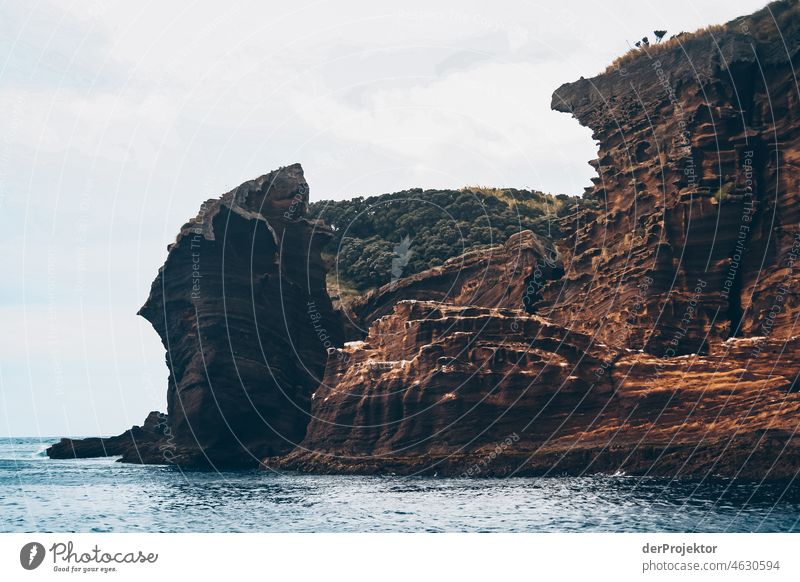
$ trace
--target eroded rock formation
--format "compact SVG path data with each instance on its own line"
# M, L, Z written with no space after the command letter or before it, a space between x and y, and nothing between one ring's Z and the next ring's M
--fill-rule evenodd
M667 358L616 350L524 311L452 306L429 302L400 301L392 314L375 322L364 342L352 342L337 351L313 400L313 418L302 446L285 457L265 460L268 467L327 473L379 473L482 476L573 475L620 472L656 476L724 476L750 478L789 478L800 472L800 437L795 435L800 411L800 394L796 393L800 341L733 339L720 346L718 355Z
M124 455L123 461L171 463L189 467L225 468L255 466L265 456L288 451L303 439L309 418L310 396L323 376L327 345L342 345L341 319L334 313L325 288L325 269L319 253L331 234L327 226L306 218L309 191L300 166L295 164L247 182L225 195L203 202L197 216L183 226L151 288L150 295L139 313L153 324L165 347L168 370L168 435L155 455ZM107 440L61 443L53 454L88 456L103 451L118 455L112 443Z
M73 439L65 438L45 450L48 457L56 459L85 458L120 456L123 462L164 464L163 450L162 446L168 442L169 432L167 416L163 413L154 411L149 413L141 427L137 425L117 436L104 438L100 437L95 437L83 439Z
M393 313L374 322L365 341L348 343L331 358L324 381L314 394L314 417L302 447L273 465L311 470L426 472L465 470L488 448L507 438L545 441L573 412L582 419L581 403L590 400L597 404L589 410L600 408L613 391L607 376L596 376L596 370L610 366L614 355L583 334L575 334L524 311L404 300L396 304Z
M556 243L564 275L546 277L527 311L493 310L469 305L512 307L530 267L495 271L506 279L487 295L460 293L486 285L469 266L483 264L480 254L462 259L466 271L434 270L380 289L353 307L365 321L375 320L365 341L340 349L313 401L313 419L303 445L287 456L267 460L268 466L327 472L378 472L485 475L576 474L623 471L632 474L790 478L800 471L798 406L798 266L800 243L798 91L794 76L800 43L800 9L797 2L778 2L751 16L629 55L601 75L562 86L553 95L553 109L572 113L599 140L598 177L585 195L600 201L596 211L587 206L562 226L570 236ZM406 298L444 300L454 305L395 302Z
M262 456L290 450L303 439L308 418L311 394L322 377L327 353L319 336L321 329L338 344L341 333L325 288L325 269L318 253L331 234L323 224L305 218L309 191L300 165L292 165L248 182L219 198L204 202L198 215L181 230L151 288L151 294L139 313L153 324L165 345L169 371L168 412L174 443L174 462L183 466L254 466Z
M777 2L753 15L631 54L599 76L563 85L553 95L552 108L573 114L600 143L598 159L592 162L599 175L585 194L600 201L599 211L588 210L573 223L575 233L561 248L567 272L565 278L543 291L553 320L582 329L613 345L643 348L654 355L706 353L709 343L733 336L792 337L800 307L796 262L800 253L800 112L795 74L800 43L800 9L797 2Z
M569 237L554 244L523 231L504 245L464 255L428 271L389 284L351 304L359 340L341 346L343 327L324 289L325 272L319 253L329 233L324 226L304 218L308 190L299 165L279 170L204 204L196 219L183 227L141 311L164 340L170 374L168 401L171 462L192 466L253 466L261 458L268 467L317 472L424 474L490 476L608 473L701 477L794 478L800 470L800 390L800 340L794 326L800 312L797 264L800 253L798 89L794 79L800 43L800 10L798 2L778 2L751 16L633 53L599 76L562 86L554 95L553 108L572 113L599 140L598 177L586 195L599 201L597 210L587 205L562 225ZM108 449L113 443L61 441L54 454Z
M379 318L392 312L394 305L399 301L412 299L443 302L456 305L472 305L484 307L523 309L529 312L535 312L535 305L541 301L541 289L548 281L557 280L563 275L563 268L557 250L550 240L545 240L528 229L510 236L504 244L472 251L448 260L442 265L387 284L350 303L348 315L365 336L370 324Z

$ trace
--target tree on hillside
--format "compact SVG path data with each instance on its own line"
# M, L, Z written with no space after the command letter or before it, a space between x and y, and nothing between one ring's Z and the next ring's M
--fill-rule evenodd
M400 272L407 276L438 265L469 250L503 243L515 233L528 229L544 236L559 236L557 217L570 215L581 199L561 195L555 196L533 191L473 187L456 190L427 190L415 189L366 198L358 197L349 200L313 202L310 206L311 216L322 220L334 230L334 237L324 250L330 257L334 272L360 290L366 290L389 282Z

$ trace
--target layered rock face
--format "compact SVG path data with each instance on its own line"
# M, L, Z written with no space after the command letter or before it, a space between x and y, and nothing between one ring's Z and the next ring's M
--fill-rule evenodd
M464 272L445 266L381 288L352 307L365 323L373 322L366 339L339 350L312 402L314 417L302 446L285 457L267 459L268 466L323 472L380 472L499 476L604 473L701 477L794 478L800 470L798 410L798 259L800 255L798 92L794 79L800 43L800 8L797 2L778 2L751 16L627 56L602 75L562 86L554 93L553 108L570 113L592 129L600 145L595 184L585 194L600 201L599 210L583 209L563 226L570 236L557 243L559 259L518 311L491 307L520 308L527 276L548 252L530 252L523 268L492 269L485 281L478 275L486 261L479 253L463 258ZM449 303L406 303L402 299L432 299Z
M349 307L349 316L364 337L371 322L391 313L395 304L403 300L432 300L455 305L472 305L486 307L520 309L533 313L537 304L541 301L541 290L547 282L557 280L563 276L563 267L557 250L551 241L543 239L528 229L510 236L505 244L469 252L447 260L444 264L385 285L352 302Z
M593 401L592 411L602 408L613 391L608 378L595 372L611 366L613 354L582 334L574 334L525 311L403 300L395 305L393 313L374 322L365 341L350 342L332 354L324 381L313 396L313 420L302 446L286 458L268 462L273 466L318 471L372 472L379 471L446 473L468 469L487 450L505 439L543 442L565 422L585 419L582 407Z
M300 165L293 165L245 183L220 198L205 202L197 216L182 228L152 286L150 295L139 313L151 322L165 344L169 371L168 412L172 437L171 462L186 466L226 467L255 465L260 457L289 450L304 438L311 394L323 375L327 349L319 337L322 330L336 343L340 343L340 329L325 289L325 271L318 252L330 236L326 226L305 218L309 192Z
M644 353L620 352L524 311L453 306L429 302L401 301L392 314L375 322L364 342L351 342L337 352L313 398L313 418L303 445L287 456L265 460L268 467L327 473L379 473L480 476L577 475L603 472L663 476L724 476L750 478L789 478L800 472L800 437L795 435L800 404L797 386L800 341L733 339L720 348L720 354L662 359Z
M548 315L561 324L575 326L613 345L641 348L657 356L706 352L710 342L734 336L792 337L800 306L796 260L800 254L800 117L795 76L800 42L800 9L796 2L778 2L751 16L641 51L621 61L602 75L561 86L553 96L552 108L573 114L599 141L599 157L593 163L600 175L586 195L600 200L600 209L575 218L573 235L561 248L567 273L564 279L544 291Z
M798 93L792 70L799 68L800 10L798 2L778 2L751 16L632 54L595 78L564 85L554 95L553 108L573 114L600 141L596 183L585 194L600 201L599 209L584 208L564 225L570 236L554 244L523 231L503 245L469 253L428 271L389 284L352 303L348 326L356 340L342 346L343 326L324 289L325 272L318 252L329 236L325 227L304 218L308 190L299 165L279 170L204 204L199 215L182 229L140 313L152 323L167 348L169 431L155 439L161 459L187 466L247 467L262 459L267 467L327 473L380 473L491 476L609 473L698 477L795 478L800 470L800 336L794 325L800 313L797 262L800 257ZM88 455L114 447L130 461L127 432L113 441L64 441L52 448L54 456ZM138 455L141 462L159 462L154 455Z

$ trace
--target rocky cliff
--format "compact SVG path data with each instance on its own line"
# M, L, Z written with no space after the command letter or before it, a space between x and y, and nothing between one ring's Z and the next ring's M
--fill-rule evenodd
M162 461L200 467L253 466L261 459L267 467L317 472L492 476L606 473L701 477L794 478L799 471L800 339L794 325L800 313L797 263L800 252L798 88L794 78L800 44L800 3L775 2L757 14L627 54L601 75L562 86L554 93L553 108L573 114L598 140L597 178L585 195L599 203L584 205L561 226L567 237L552 243L523 230L500 246L468 253L433 269L391 283L352 303L347 326L355 340L342 345L344 326L324 290L325 269L318 253L329 235L324 225L305 218L308 190L299 165L281 169L204 204L196 218L182 228L141 312L153 325L167 349L169 430L155 440ZM111 446L133 461L123 443L61 441L52 455L90 454Z
M800 395L796 391L800 341L733 339L721 346L718 354L661 359L647 354L615 350L590 338L520 310L452 306L428 302L400 301L391 315L378 319L363 342L350 342L338 351L313 399L313 418L303 445L284 457L265 459L267 467L326 473L382 473L469 476L580 475L600 472L693 477L720 475L751 478L788 478L800 471L800 438L796 434Z
M505 258L497 265L480 252L380 289L352 306L354 313L371 326L364 342L350 343L338 352L313 400L313 419L303 445L287 456L267 459L268 466L327 472L379 472L484 475L577 474L620 471L632 474L788 478L800 471L798 451L798 293L796 263L800 255L798 91L794 76L800 42L800 10L797 2L778 2L751 16L627 54L600 76L564 85L553 96L553 109L570 113L592 130L599 144L596 179L585 195L598 201L596 211L588 204L563 224L568 238L556 242L557 253L534 251L536 245L511 243L527 249L523 263ZM543 256L560 257L530 296L523 291ZM403 299L434 299L451 303L406 303Z
M257 466L262 457L290 450L303 439L310 412L310 396L323 377L328 346L342 345L341 319L334 313L325 288L325 269L319 253L331 234L324 224L306 218L309 191L300 165L292 165L247 182L232 191L202 204L198 214L181 228L139 314L151 322L164 344L169 372L167 399L168 423L165 435L151 453L125 454L107 441L64 441L52 450L51 456L94 456L99 450L122 455L124 462L168 463L191 467L221 468ZM128 442L127 433L114 438Z
M599 211L587 210L573 221L573 235L561 248L567 276L544 290L548 316L565 325L572 325L617 346L641 348L655 355L687 354L708 351L708 343L736 336L792 337L800 306L796 262L800 248L800 171L800 112L795 74L800 44L800 10L796 1L776 2L756 14L628 54L601 75L561 86L553 95L552 108L573 114L599 141L598 157L592 164L599 174L585 195L601 202Z
M169 372L168 413L173 441L172 461L183 466L253 466L263 456L289 450L302 440L308 420L311 394L323 375L327 350L319 335L323 329L335 344L341 342L339 326L325 288L325 271L319 253L330 234L323 224L307 219L308 187L300 165L292 165L248 182L217 199L204 202L197 216L180 230L139 314L149 320L165 344Z

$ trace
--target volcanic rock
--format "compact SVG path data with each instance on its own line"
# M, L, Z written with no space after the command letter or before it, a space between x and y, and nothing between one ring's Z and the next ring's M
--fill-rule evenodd
M599 175L585 195L600 201L598 210L587 209L572 220L573 235L559 245L566 271L564 279L546 286L542 293L549 318L585 331L612 345L642 349L656 355L706 353L710 342L737 336L791 337L800 311L797 260L800 255L800 112L795 74L800 48L800 5L795 1L776 2L753 15L628 54L599 76L563 85L553 95L552 108L572 115L589 128L600 145L598 158L592 162Z
M313 399L313 417L303 444L288 455L264 460L267 467L321 473L381 473L473 476L576 475L602 473L674 476L719 476L757 478L790 478L800 471L800 438L795 435L800 411L800 396L797 392L800 338L789 341L730 339L716 355L658 358L644 353L620 352L524 311L401 300L392 314L375 322L364 342L350 342L336 352Z
M563 274L563 268L557 250L552 243L529 230L524 230L509 237L505 243L485 249L477 249L447 260L442 265L387 284L350 303L348 315L361 331L360 339L365 335L370 324L379 318L392 312L395 304L399 301L412 299L444 302L456 305L472 305L484 307L523 309L531 313L535 312L535 305L541 301L540 291L547 282L559 279Z
M329 229L319 222L306 218L309 191L300 165L292 165L243 184L218 199L205 201L196 217L183 226L151 288L150 295L140 312L158 332L166 349L169 371L168 410L175 463L184 466L233 467L256 465L260 457L289 450L302 440L308 420L311 393L322 378L327 354L323 334L334 345L341 344L341 323L334 313L325 288L325 269L319 252L331 235Z
M169 435L167 415L154 411L149 413L142 426L134 426L117 436L104 438L100 437L94 437L83 439L62 438L59 442L53 445L46 450L48 457L56 459L107 457L112 456L122 456L119 460L124 462L155 463L164 463L165 459L162 455L161 445L167 442Z
M323 223L306 218L309 191L300 165L294 164L247 182L218 198L203 202L197 216L182 227L152 285L149 298L138 313L151 322L165 346L168 371L168 430L152 454L134 454L128 445L141 431L136 427L112 439L64 440L47 451L53 457L124 455L122 461L149 463L171 463L186 467L229 468L256 466L262 457L288 451L303 439L309 418L310 395L322 379L328 348L342 344L342 318L333 309L325 288L325 268L319 253L332 234Z
M266 467L324 473L380 473L487 476L617 473L696 477L795 478L800 470L800 335L794 327L800 314L797 262L800 257L800 99L793 73L800 65L800 3L782 0L749 17L632 52L600 75L564 85L553 94L553 109L572 113L599 140L598 177L585 194L598 204L584 204L560 229L569 236L553 243L523 231L501 246L470 252L434 269L391 283L352 303L350 316L357 340L342 345L344 327L325 290L325 269L318 253L330 235L326 227L305 217L309 193L299 166L283 168L204 204L196 218L181 229L140 313L152 323L167 349L169 431L157 442L161 457L168 441L170 461L183 466L250 467L261 459ZM126 450L117 440L63 441L51 449L57 455Z
M371 327L365 339L335 350L312 403L313 418L303 444L288 455L265 459L266 466L316 472L502 476L607 473L703 477L718 475L759 479L795 478L800 469L798 370L800 343L795 325L800 314L797 263L800 253L800 120L795 72L800 52L800 3L780 1L749 17L631 53L597 77L564 85L553 94L553 109L572 113L599 140L598 177L585 195L599 204L585 205L561 227L568 237L556 242L557 253L529 252L521 269L513 260L494 263L479 252L458 259L466 268L440 268L385 286L353 305L353 312ZM520 308L525 279L546 255L561 261L537 286L536 294ZM431 299L449 303L408 302L403 299Z

